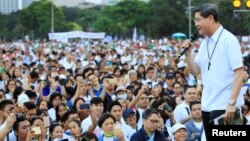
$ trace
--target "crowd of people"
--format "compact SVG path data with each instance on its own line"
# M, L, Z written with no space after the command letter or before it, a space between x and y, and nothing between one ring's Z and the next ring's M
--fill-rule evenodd
M66 44L55 42L0 42L0 49L0 141L29 141L33 140L42 141L61 141L65 140L74 141L168 141L200 141L205 139L201 136L204 132L201 107L201 100L203 89L203 82L200 76L194 76L190 71L185 55L179 57L182 47L183 40L168 39L167 41L155 42L142 42L134 43L129 40L117 41L109 43L96 42L89 42L87 45L81 41L70 42ZM241 107L244 118L241 123L250 125L250 88L248 78L248 74L250 69L248 61L244 61L245 81L241 87L240 95L244 96L244 103ZM249 47L242 42L241 47L242 58L250 55ZM200 50L200 40L196 40L193 44L192 53L197 54Z

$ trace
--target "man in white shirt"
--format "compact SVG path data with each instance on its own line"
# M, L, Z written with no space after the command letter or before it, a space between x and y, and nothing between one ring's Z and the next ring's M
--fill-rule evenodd
M196 98L196 90L194 86L185 86L184 89L184 98L185 98L184 102L183 102L176 107L174 111L174 115L177 121L178 122L183 123L183 124L188 121L191 117L191 114L189 106L190 102L195 100Z
M97 123L96 123L101 114L102 114L103 110L103 102L101 98L99 97L95 97L91 99L90 104L90 115L82 121L81 125L82 131L82 132L89 131L95 133L98 137L101 133L101 128L95 125L97 125ZM93 123L92 119L95 120ZM96 119L93 119L94 118Z
M202 111L202 115L204 126L205 132L207 132L209 124L213 124L211 121L217 117L225 113L225 118L227 122L231 122L234 116L236 110L236 106L241 106L244 102L243 96L239 95L240 89L242 85L244 77L243 62L242 58L241 47L237 38L220 24L218 14L216 9L214 5L208 4L202 4L194 10L194 21L200 35L202 35L206 38L202 42L197 55L195 59L191 52L191 42L187 40L183 42L182 47L187 48L185 55L186 55L187 63L190 69L191 73L195 76L201 75L201 79L204 87L203 88L201 103Z

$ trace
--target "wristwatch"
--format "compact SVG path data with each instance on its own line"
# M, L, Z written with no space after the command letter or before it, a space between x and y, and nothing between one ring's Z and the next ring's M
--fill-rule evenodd
M231 106L234 106L236 104L236 100L229 100L228 104Z

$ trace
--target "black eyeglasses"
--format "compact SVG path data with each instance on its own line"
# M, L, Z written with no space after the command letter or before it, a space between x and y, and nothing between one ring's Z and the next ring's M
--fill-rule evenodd
M158 120L150 119L148 117L147 121L148 120L153 124L157 124L161 121Z

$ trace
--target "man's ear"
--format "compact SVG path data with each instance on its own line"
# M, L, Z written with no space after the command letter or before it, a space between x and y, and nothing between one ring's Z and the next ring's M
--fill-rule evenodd
M146 119L142 119L142 123L144 124L145 120Z

